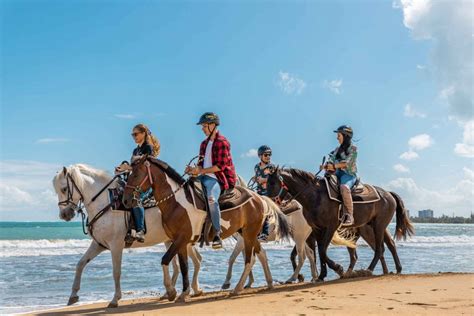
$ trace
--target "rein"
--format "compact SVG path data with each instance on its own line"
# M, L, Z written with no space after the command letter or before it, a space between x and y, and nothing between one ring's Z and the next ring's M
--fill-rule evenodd
M280 183L280 190L276 197L274 198L276 202L280 204L282 201L282 195L285 191L288 192L288 187L285 183L282 176L279 173L278 176ZM303 189L286 201L286 203L288 203L292 201L297 197L306 191L310 186L306 186ZM321 178L317 176L320 174L319 173L323 170L319 170L315 175L315 180L319 180Z

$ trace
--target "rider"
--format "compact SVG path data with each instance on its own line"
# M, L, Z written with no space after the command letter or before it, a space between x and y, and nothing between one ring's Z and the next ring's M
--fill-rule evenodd
M212 223L216 233L212 243L214 249L222 248L222 242L220 236L220 209L218 201L220 195L223 190L227 190L234 187L237 178L230 150L230 142L217 130L220 123L219 117L215 113L207 112L201 116L197 125L201 125L203 131L207 138L201 143L200 150L200 159L196 167L187 166L186 173L199 177L203 186L205 187Z
M151 132L147 126L143 124L138 124L133 129L131 135L137 145L133 152L131 161L137 156L147 155L157 157L160 152L160 144L158 140ZM134 218L136 229L136 233L135 237L138 242L145 242L144 217L144 209L140 202L139 204L131 210ZM120 173L133 170L128 163L124 162L120 166L116 167L115 172ZM141 201L151 193L151 188L146 192L142 193L139 200Z
M337 135L337 139L340 145L333 151L329 155L329 162L324 167L324 169L330 172L335 172L340 184L340 190L344 205L343 226L349 226L354 223L353 212L353 204L351 192L351 189L354 185L357 179L357 167L356 163L357 157L357 147L352 144L352 140L353 132L352 128L346 125L342 125L338 129L334 131Z
M261 145L258 150L258 155L260 159L260 162L256 164L254 170L255 174L254 178L257 184L257 193L261 195L267 195L267 189L266 191L268 177L269 175L268 169L273 167L271 160L272 151L270 147L266 145ZM261 233L258 238L261 241L266 241L268 237L269 233L269 226L268 217L265 217Z

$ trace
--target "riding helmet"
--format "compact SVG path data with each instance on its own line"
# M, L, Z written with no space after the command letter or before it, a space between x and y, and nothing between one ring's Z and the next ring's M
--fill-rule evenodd
M270 147L266 145L263 145L258 148L258 156L260 156L264 154L265 153L272 153L272 151Z
M215 123L216 125L220 125L220 120L217 114L211 112L207 112L202 115L201 116L198 123L195 125L199 125L207 123L209 124L211 123Z
M335 133L340 133L347 136L352 137L353 135L353 131L351 127L346 125L343 125L339 127L338 126L337 130L334 130Z

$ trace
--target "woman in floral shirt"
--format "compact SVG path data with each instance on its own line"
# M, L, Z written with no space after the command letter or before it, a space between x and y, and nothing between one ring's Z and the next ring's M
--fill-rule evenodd
M353 225L354 221L353 216L353 207L351 189L354 185L357 179L357 167L356 163L357 157L357 148L352 142L353 131L351 127L343 125L334 131L337 135L337 139L340 145L335 150L330 153L328 163L323 167L330 172L335 172L340 184L340 189L344 205L343 227Z

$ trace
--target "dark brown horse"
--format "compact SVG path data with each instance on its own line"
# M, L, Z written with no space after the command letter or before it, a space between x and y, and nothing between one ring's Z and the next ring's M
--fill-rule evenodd
M124 204L127 208L136 206L140 192L146 192L151 186L155 198L162 213L162 221L166 234L170 237L172 244L163 257L161 263L163 268L164 282L169 299L173 300L176 296L176 291L171 282L169 274L169 264L175 255L178 255L183 281L183 291L178 300L183 302L190 292L188 272L187 246L198 241L207 215L204 201L196 191L191 182L187 182L172 168L162 161L144 156L132 163L133 170L128 180L123 199ZM239 188L250 194L250 198L243 204L221 212L221 225L222 229L221 238L225 239L238 232L242 235L244 242L245 267L240 279L232 294L238 294L243 290L244 284L255 260L253 254L256 254L262 265L269 289L274 286L265 251L258 242L257 237L261 230L267 205L258 194L244 188ZM288 238L290 230L282 213L278 216L282 237Z
M269 197L278 197L287 191L303 205L304 215L308 223L312 227L317 243L320 258L321 272L319 280L323 281L327 274L326 264L342 277L344 270L327 256L327 249L334 233L340 225L339 214L340 203L330 200L324 179L318 178L313 174L297 169L277 169L268 177L267 190ZM405 238L413 233L413 228L407 216L406 211L399 196L377 187L375 187L381 199L374 203L354 205L354 224L352 228L362 227L368 224L372 227L374 244L374 257L368 268L371 273L384 252L384 241L386 229L396 211L396 238Z

